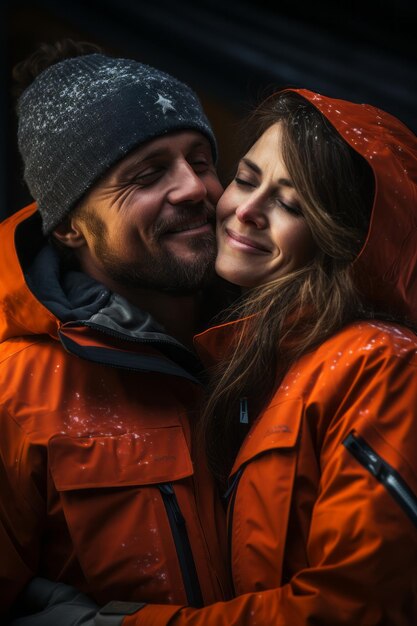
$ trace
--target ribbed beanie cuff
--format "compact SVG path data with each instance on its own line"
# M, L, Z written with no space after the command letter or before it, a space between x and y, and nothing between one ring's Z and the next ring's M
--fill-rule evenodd
M134 60L116 59L99 54L93 54L67 59L51 66L41 73L23 93L18 104L19 126L18 133L19 147L24 163L24 178L42 216L44 234L50 233L106 171L134 148L147 141L174 131L185 130L198 130L210 140L215 160L217 155L215 137L196 95L188 86L169 75Z

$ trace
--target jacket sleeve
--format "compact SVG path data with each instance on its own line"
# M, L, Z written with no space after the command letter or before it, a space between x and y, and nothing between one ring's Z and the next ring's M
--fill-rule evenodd
M45 516L45 499L42 493L42 473L43 461L41 448L29 445L25 435L4 407L0 407L0 563L0 616L6 615L19 594L37 570L40 544Z
M356 373L352 370L340 379L332 379L338 392L320 411L331 411L332 415L322 440L318 445L321 476L306 544L308 566L298 570L283 586L246 594L224 603L218 603L202 609L184 608L167 617L163 607L147 606L140 613L124 618L123 626L271 626L305 626L310 623L325 626L414 626L417 622L417 515L417 480L417 373L415 363L409 363L398 358L382 359L369 357L360 361Z

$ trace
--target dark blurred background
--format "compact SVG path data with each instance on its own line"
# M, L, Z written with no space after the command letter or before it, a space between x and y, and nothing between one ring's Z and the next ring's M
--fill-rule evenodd
M11 70L14 64L27 56L42 42L53 42L62 37L91 41L100 45L110 54L135 58L169 72L191 85L199 94L218 137L220 150L219 172L224 184L229 180L238 152L239 122L257 101L277 87L291 85L309 88L329 95L374 104L396 115L417 132L417 90L416 1L412 0L304 3L288 0L282 2L222 0L158 0L12 1L1 2L1 39L2 55L0 115L0 220L31 201L22 181L22 168L16 147L16 122L11 94Z

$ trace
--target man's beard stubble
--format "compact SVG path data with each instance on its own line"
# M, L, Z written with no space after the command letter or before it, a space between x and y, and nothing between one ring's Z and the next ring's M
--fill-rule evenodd
M194 238L190 237L189 246L196 253L193 259L185 260L172 255L160 244L158 254L145 256L140 261L132 262L121 261L119 257L110 250L106 238L106 225L100 218L90 213L87 218L90 229L95 234L94 250L96 255L100 260L107 275L118 284L124 287L134 289L144 289L179 295L186 295L194 293L211 282L215 274L214 267L216 255L216 238L214 232ZM158 242L173 224L159 222L155 227L155 238ZM214 209L210 212L214 215Z

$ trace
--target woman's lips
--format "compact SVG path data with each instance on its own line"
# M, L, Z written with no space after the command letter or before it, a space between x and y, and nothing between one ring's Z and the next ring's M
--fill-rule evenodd
M240 250L250 253L257 254L270 254L271 251L261 243L242 235L228 228L225 229L228 244L233 247Z

